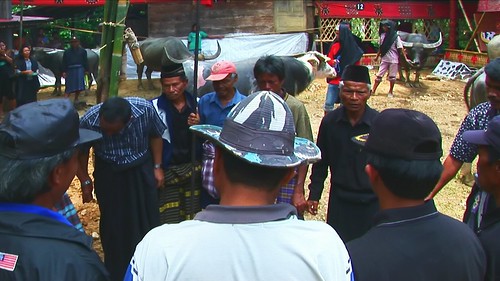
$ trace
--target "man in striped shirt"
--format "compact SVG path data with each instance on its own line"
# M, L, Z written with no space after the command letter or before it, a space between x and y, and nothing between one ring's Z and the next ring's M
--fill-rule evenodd
M89 152L88 148L83 150L77 175L82 183L82 194L84 203L93 200L92 192L94 186L101 213L100 222L100 234L105 257L105 264L111 275L112 280L122 280L129 261L137 244L148 231L159 224L159 211L157 207L157 192L156 188L162 185L164 176L161 164L163 144L161 136L167 128L162 122L150 102L144 99L135 97L127 98L114 97L89 109L80 121L80 127L98 132L103 134L103 140L93 146L95 155L94 185L87 171Z

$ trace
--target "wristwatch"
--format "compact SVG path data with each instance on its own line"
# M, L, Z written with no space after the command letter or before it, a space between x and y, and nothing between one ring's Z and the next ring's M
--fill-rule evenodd
M85 180L82 184L82 186L87 186L93 183L92 182L91 180Z
M161 164L154 164L154 169L160 169L161 168Z

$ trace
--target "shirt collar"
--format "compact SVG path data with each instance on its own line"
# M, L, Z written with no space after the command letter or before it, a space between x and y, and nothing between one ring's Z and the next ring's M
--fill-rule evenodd
M426 218L436 216L438 213L433 200L430 200L425 203L421 205L410 207L390 209L380 211L374 218L376 227L382 226L393 225L409 222Z
M358 123L357 124L365 123L366 125L371 126L374 118L377 112L374 110L367 104L365 108L365 110L362 117ZM338 108L340 114L336 115L336 117L334 117L334 121L337 122L341 121L350 122L347 116L347 113L344 106L340 106L342 107Z
M169 101L163 92L159 97L158 95L158 107L164 110L168 110L168 106L171 105L170 99ZM184 91L184 95L186 99L186 103L187 107L191 108L196 108L196 102L190 92Z
M482 230L487 228L491 226L500 222L500 207L497 208L488 212L483 216L483 220L482 220L480 229ZM490 198L491 201L494 198Z
M232 99L223 107L221 104L216 92L213 93L215 94L211 97L209 102L211 103L215 103L221 107L222 108L233 106L240 102L240 98L238 97L242 94L236 89Z
M40 206L28 204L6 203L0 203L0 212L17 212L34 214L49 218L71 226L73 226L65 217L58 213L49 209Z
M259 223L289 219L292 216L297 216L297 211L291 204L274 204L273 205L257 206L234 206L214 205L210 205L204 210L196 215L194 219L197 220L215 223L238 224L242 224Z

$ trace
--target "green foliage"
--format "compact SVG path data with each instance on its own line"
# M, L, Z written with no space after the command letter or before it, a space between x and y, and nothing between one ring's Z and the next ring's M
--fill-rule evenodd
M86 48L94 48L100 43L101 35L99 32L99 24L102 23L104 10L103 7L99 7L91 13L85 12L75 15L71 18L61 19L56 19L50 22L41 24L40 26L30 28L25 32L32 38L38 34L38 29L43 29L46 35L51 39L52 34L58 33L61 39L65 43L65 47L69 47L69 41L72 36L77 36L80 40L82 46ZM15 5L12 7L13 13L18 13L22 10L20 5ZM25 11L34 7L35 6L25 6Z

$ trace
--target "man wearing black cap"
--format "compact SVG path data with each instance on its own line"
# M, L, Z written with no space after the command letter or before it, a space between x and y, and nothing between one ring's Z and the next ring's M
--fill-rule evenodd
M471 110L462 123L460 128L453 142L448 156L443 163L444 169L440 179L433 190L428 197L429 200L434 197L457 173L464 162L471 163L475 158L477 154L477 145L463 141L463 132L470 130L486 130L488 121L500 113L500 58L496 58L488 63L485 68L486 78L486 87L488 102L481 103ZM494 200L488 200L489 195L485 192L481 192L479 187L475 183L467 200L466 210L463 219L474 231L479 227L483 213L490 209L495 207Z
M53 99L45 101L30 103L11 111L0 125L0 201L0 280L108 280L108 275L99 257L92 248L92 238L77 230L61 215L53 210L54 204L58 202L68 188L76 173L78 165L78 150L81 145L98 139L102 136L95 132L79 128L79 118L71 103L64 99Z
M184 71L182 64L174 64L162 67L161 78L162 94L151 101L161 119L168 129L163 135L163 144L162 165L165 170L165 183L163 187L160 191L160 207L161 211L160 218L162 223L175 223L189 218L190 211L185 204L191 203L191 198L184 198L186 192L191 190L191 180L193 169L195 173L195 194L199 194L201 187L201 167L198 161L193 164L191 159L192 155L192 135L189 131L190 126L199 123L199 117L197 113L197 104L194 96L186 90L188 80ZM181 209L177 208L178 212L171 208L173 210L167 210L169 206L175 204L182 204ZM196 149L196 161L200 158L201 145L197 144ZM195 206L189 206L195 212L199 211L199 201L198 199Z
M322 222L298 220L296 208L288 204L274 204L281 186L289 181L294 175L294 167L305 165L320 159L320 151L314 143L306 139L296 137L292 113L284 101L277 95L269 91L262 91L250 95L231 110L222 128L214 125L197 125L190 127L194 132L211 141L216 145L214 168L215 185L220 195L220 205L210 205L192 220L176 224L166 224L151 231L137 247L124 280L328 280L351 280L352 270L345 246L332 228Z
M486 265L486 257L477 237L465 224L438 212L432 200L426 202L425 198L438 180L442 170L440 159L442 153L440 132L433 120L424 114L416 111L405 109L388 109L381 112L373 122L368 135L357 136L354 140L363 145L367 155L367 164L365 170L372 186L379 199L381 210L374 219L374 227L361 237L346 244L352 259L355 280L359 281L406 280L446 281L463 280L473 281L484 280Z
M308 203L310 212L315 215L318 210L318 204L324 187L324 183L329 168L331 173L329 202L327 216L327 223L334 227L342 239L346 242L358 237L365 233L371 226L372 217L378 209L378 201L363 170L366 163L366 154L362 151L351 141L352 137L369 131L373 119L377 116L378 112L366 104L371 94L370 78L367 67L354 65L346 67L340 83L340 95L343 105L325 116L320 125L317 141L322 153L322 159L313 165Z
M95 185L89 175L88 168L89 147L82 149L80 166L77 174L82 186L82 192L83 202L90 202L93 198L92 192L94 186L98 201L100 212L100 235L105 257L104 261L112 280L122 280L129 260L137 244L148 231L159 224L159 212L157 206L157 188L163 184L164 176L161 166L162 146L161 136L167 128L161 121L150 102L144 99L135 97L124 98L114 97L89 109L81 119L80 127L92 130L103 134L102 141L94 144L93 149L95 154L94 169Z
M71 93L75 93L74 103L78 102L79 95L82 90L85 90L85 83L84 78L85 74L89 72L87 54L86 50L81 47L79 39L76 37L72 37L70 41L70 48L64 51L63 57L62 68L62 75L65 79L65 91L64 95L67 99Z
M500 116L496 116L489 122L487 130L476 130L464 132L463 136L464 140L479 146L477 168L479 186L485 191L492 195L496 203L496 206L500 206ZM500 280L500 244L498 240L500 236L500 208L496 207L483 215L483 219L477 233L485 251L487 256L487 270L485 280Z

